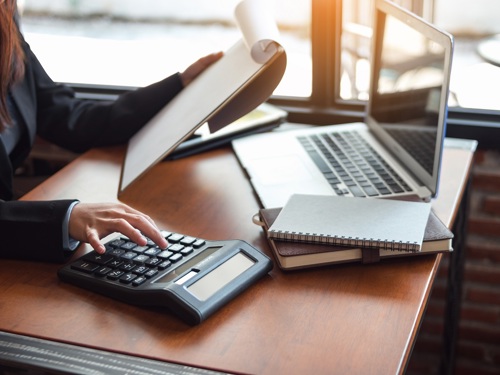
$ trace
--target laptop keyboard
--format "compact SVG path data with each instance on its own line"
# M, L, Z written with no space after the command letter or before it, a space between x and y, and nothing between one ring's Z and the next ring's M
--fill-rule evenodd
M432 174L433 168L435 148L436 138L436 130L421 131L397 129L387 129L388 133L401 144L406 151L430 174Z
M321 133L309 136L301 136L297 138L328 181L337 195L346 195L350 193L357 197L369 197L384 196L412 191L409 186L380 156L357 132L335 132L333 133Z

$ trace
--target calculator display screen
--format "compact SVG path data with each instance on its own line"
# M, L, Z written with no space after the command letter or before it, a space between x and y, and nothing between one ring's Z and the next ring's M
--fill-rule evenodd
M219 290L255 264L256 262L241 252L240 252L235 255L209 273L198 280L186 289L193 294L196 298L203 301L209 298Z

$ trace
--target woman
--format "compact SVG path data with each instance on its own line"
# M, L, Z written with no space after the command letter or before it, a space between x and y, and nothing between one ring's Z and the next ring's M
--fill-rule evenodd
M100 239L114 232L120 232L138 244L145 245L147 236L163 249L168 244L149 217L124 204L116 203L91 204L70 200L46 201L12 201L12 183L13 173L29 154L36 135L50 142L76 152L81 152L90 148L124 143L193 79L209 65L221 57L220 53L209 55L195 62L182 73L175 74L157 83L123 95L113 102L93 102L76 99L71 88L53 82L47 74L21 35L15 20L16 0L0 1L0 227L2 237L0 248L0 257L54 261L64 261L67 255L81 242L87 242L98 252L105 252Z

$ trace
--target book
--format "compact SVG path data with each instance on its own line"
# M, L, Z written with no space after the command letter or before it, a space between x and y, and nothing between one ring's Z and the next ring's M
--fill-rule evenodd
M322 243L332 245L416 252L420 250L430 210L430 203L424 202L405 201L386 199L368 199L364 198L321 195L294 194L289 199L268 231L268 236L273 239L286 241Z
M367 249L360 248L311 243L274 240L268 237L268 241L273 254L280 268L286 270L305 268L332 264L353 262L372 263L380 261L380 259L402 257L453 251L452 242L453 234L437 216L431 209L428 219L420 252L415 252L397 251L371 248ZM279 215L281 208L259 209L259 213L254 216L254 222L263 228L266 233Z

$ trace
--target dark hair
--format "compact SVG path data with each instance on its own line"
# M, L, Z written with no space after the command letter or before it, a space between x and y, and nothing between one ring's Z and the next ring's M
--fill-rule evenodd
M21 45L21 40L18 27L15 22L14 16L16 12L17 4L16 0L7 0L0 2L0 131L4 130L10 123L11 119L8 111L7 102L7 93L9 89L15 82L23 77L24 73L24 54Z

